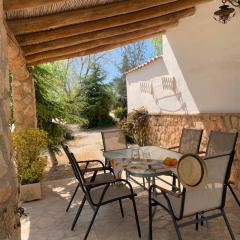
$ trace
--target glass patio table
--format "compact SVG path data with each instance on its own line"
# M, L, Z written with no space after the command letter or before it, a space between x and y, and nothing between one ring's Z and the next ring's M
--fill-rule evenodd
M131 176L135 177L139 177L147 180L149 187L152 179L153 185L155 182L155 178L162 175L171 175L175 168L166 166L162 163L167 157L174 158L178 160L183 154L163 148L156 146L145 146L143 147L137 147L110 151L106 151L103 153L105 158L109 160L116 176L118 177L124 169L126 172L128 177L133 181L145 189L147 189L144 181L143 185L131 177ZM132 153L137 149L140 155L137 159L133 158ZM147 158L143 155L149 155Z

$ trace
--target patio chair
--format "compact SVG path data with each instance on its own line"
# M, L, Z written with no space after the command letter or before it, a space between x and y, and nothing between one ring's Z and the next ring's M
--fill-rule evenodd
M114 130L110 130L104 131L101 132L103 144L104 149L102 150L105 151L110 151L115 150L126 149L127 147L127 143L125 135L122 129L114 129ZM105 159L105 166L109 165L109 163L108 159Z
M97 185L98 182L103 183L101 182L107 181L105 182L111 181L115 179L114 173L112 169L108 167L105 167L101 160L88 160L86 161L77 161L79 165L80 164L84 164L82 170L84 174L87 173L92 173L92 176L88 176L86 179L86 182L94 181ZM61 145L64 151L68 158L69 162L70 166L71 165L75 178L77 179L78 176L73 164L69 148L67 145L62 142L61 141ZM72 196L70 200L66 209L66 211L67 213L77 192L80 186L79 181ZM90 163L91 165L92 163L96 163L100 165L100 167L89 167ZM101 172L104 171L104 173L97 174L100 172ZM108 171L110 172L105 172Z
M209 139L207 147L206 152L202 152L206 154L205 156L208 157L219 154L231 152L235 150L237 140L238 136L238 132L233 132L235 133L229 132L211 131L209 137ZM231 184L230 180L228 183L228 187L230 190L234 198L239 206L240 208L240 202L231 185Z
M230 176L231 168L234 156L234 151L233 153L209 157L205 161L197 155L191 154L184 155L179 161L178 166L178 173L179 179L182 184L183 188L176 191L172 191L156 185L152 185L149 191L149 239L152 240L152 226L153 216L152 207L160 206L170 214L179 240L183 240L180 232L180 228L193 224L197 224L207 220L219 217L223 217L229 232L232 240L235 240L234 235L225 213L224 209L226 198L227 185ZM191 220L187 220L181 223L179 221L191 216L196 216L196 219ZM196 171L188 166L194 166L200 170ZM153 193L160 190L160 194L155 194ZM179 169L182 164L182 168L181 175ZM203 216L202 218L198 218L199 214ZM201 214L208 212L206 216ZM190 173L196 173L194 174L188 174Z
M203 129L197 129L183 128L180 140L180 142L179 146L177 146L169 148L169 150L177 150L179 153L186 154L190 153L197 154L199 153L199 150L201 142L203 131ZM177 178L175 174L173 174L173 183L172 181L173 189L176 184L176 180Z
M84 197L78 210L77 214L75 218L72 226L72 230L73 230L78 219L80 215L86 201L88 202L92 209L93 209L94 213L89 226L85 235L84 240L86 240L88 236L100 207L113 202L118 201L120 206L122 217L124 217L124 214L122 204L122 200L128 198L132 200L136 223L139 237L141 237L141 233L136 206L135 199L136 194L133 191L131 184L127 181L123 179L112 180L107 182L98 183L92 182L87 182L84 176L84 172L82 170L79 166L73 154L71 152L71 156L74 168L76 171L78 181L84 194ZM123 183L120 185L117 183Z
M177 151L183 154L193 153L196 154L199 152L199 149L202 137L203 131L202 129L193 129L183 128L182 132L179 146L177 146L169 148L170 150L177 149L179 150Z

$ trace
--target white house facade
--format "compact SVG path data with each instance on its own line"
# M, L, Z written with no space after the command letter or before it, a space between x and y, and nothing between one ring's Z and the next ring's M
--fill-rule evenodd
M240 34L238 34L240 27L240 11L228 24L220 24L212 18L213 12L220 5L218 0L206 4L198 6L196 14L194 16L183 19L178 26L168 30L163 37L163 55L155 58L144 64L128 72L127 77L128 108L129 112L143 106L151 113L185 114L208 113L240 113L240 96L239 92L240 80Z

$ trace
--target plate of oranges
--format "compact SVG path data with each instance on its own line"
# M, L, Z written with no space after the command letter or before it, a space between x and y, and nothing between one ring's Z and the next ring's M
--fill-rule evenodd
M166 157L164 161L163 162L164 165L168 167L176 167L178 162L177 159L170 157Z

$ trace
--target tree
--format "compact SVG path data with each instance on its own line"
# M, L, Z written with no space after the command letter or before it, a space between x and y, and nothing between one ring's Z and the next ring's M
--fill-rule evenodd
M120 74L120 76L116 77L115 78L113 81L113 85L115 89L117 102L121 107L126 108L127 106L127 94L126 83L126 79L125 72L126 72L131 68L130 65L126 50L122 54L122 60L120 65L118 68L118 70Z
M36 101L38 127L48 132L48 139L49 137L48 148L49 152L53 167L54 167L58 164L55 154L59 152L58 146L60 142L65 131L65 129L61 123L66 122L80 122L84 121L77 115L73 113L76 112L75 105L62 97L64 94L64 90L62 87L62 79L64 71L59 65L53 64L42 64L44 65L37 66L30 68L32 74L35 81Z
M104 84L105 74L98 63L94 62L91 67L90 73L82 83L79 94L79 100L83 103L83 107L81 111L81 116L89 121L88 122L87 127L95 127L101 125L102 123L110 118L109 113L110 112L112 103L111 98L111 92L109 85Z
M115 107L122 107L124 112L127 107L127 98L126 79L126 75L125 73L129 70L141 64L146 61L146 48L145 41L140 41L135 43L125 46L121 48L121 61L119 65L116 65L118 72L118 76L116 76L113 80L113 84L115 92L116 98L117 103Z
M162 55L163 47L163 45L162 36L158 36L153 38L152 37L151 42L153 46L155 51L155 55Z

